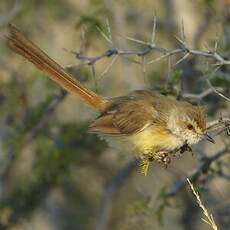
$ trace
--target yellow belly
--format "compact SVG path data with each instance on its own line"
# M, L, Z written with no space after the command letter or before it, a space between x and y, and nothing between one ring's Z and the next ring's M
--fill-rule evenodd
M176 136L172 134L167 130L159 127L154 127L152 126L136 134L125 136L113 137L115 136L103 136L104 139L108 142L110 146L115 148L122 152L131 152L137 155L148 154L154 154L155 152L164 151L162 150L170 151L180 147L183 145L183 141Z

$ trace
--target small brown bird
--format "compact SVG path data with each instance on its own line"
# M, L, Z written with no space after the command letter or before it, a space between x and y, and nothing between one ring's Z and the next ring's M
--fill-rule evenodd
M79 97L84 102L100 113L99 117L90 124L89 131L97 134L103 138L113 147L125 152L130 152L141 158L143 162L143 168L145 175L147 171L150 160L156 160L162 162L166 165L170 162L170 151L178 150L183 146L189 146L198 142L205 137L211 142L215 141L207 134L206 123L206 114L202 107L196 106L184 101L177 101L174 97L164 96L158 93L142 90L132 92L125 96L111 98L107 98L100 96L83 86L77 81L58 64L32 42L25 35L12 25L9 25L10 33L7 37L10 48L17 53L23 56L46 74L53 80L69 92Z

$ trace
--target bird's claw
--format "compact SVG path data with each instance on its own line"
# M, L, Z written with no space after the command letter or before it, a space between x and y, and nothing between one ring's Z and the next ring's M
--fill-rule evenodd
M171 159L168 152L164 151L161 151L156 153L155 152L154 159L155 160L159 163L163 163L163 164L165 167L166 169L171 162Z

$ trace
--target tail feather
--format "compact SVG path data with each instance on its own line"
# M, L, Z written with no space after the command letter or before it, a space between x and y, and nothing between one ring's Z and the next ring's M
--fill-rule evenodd
M107 106L108 100L105 98L98 95L97 94L81 85L78 81L74 80L70 74L65 71L63 67L62 67L57 63L53 60L44 52L31 41L25 37L23 33L18 30L17 28L10 24L9 27L11 35L7 36L9 46L12 50L21 55L34 64L38 68L49 76L53 80L69 92L77 96L86 103L92 107L99 112L103 112Z

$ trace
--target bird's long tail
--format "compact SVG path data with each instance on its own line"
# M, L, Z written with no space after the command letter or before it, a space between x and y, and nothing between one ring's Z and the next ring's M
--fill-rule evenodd
M79 96L81 100L89 105L99 112L103 112L107 106L108 100L101 96L97 95L97 94L81 85L78 81L74 80L72 76L68 73L57 63L53 60L43 51L31 41L20 31L14 26L10 24L9 27L10 33L7 37L8 43L10 48L15 52L23 56L28 60L34 64L35 66L48 75L48 76L62 87L72 94Z

